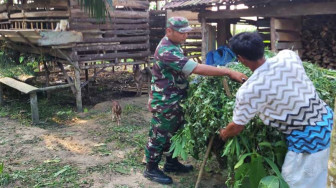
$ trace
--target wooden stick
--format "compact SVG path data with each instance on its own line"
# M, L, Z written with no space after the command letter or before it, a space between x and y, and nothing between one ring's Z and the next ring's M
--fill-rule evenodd
M196 183L195 188L198 188L200 183L201 178L203 174L204 168L205 165L211 150L214 138L215 138L215 133L211 138L209 143L208 146L204 159L202 163L198 178ZM226 78L224 78L223 81L223 86L227 96L229 97L233 96L232 95L229 88Z
M224 78L223 81L223 86L227 96L229 97L233 96L232 95L229 88L226 78Z
M201 166L197 180L195 187L195 188L199 188L201 178L203 174L204 168L209 155L212 147L213 141L215 137L215 136L214 134L211 138L207 148L207 150L202 163Z

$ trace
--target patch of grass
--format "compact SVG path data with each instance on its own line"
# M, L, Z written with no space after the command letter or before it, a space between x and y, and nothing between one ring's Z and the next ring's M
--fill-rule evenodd
M132 171L137 170L142 171L144 170L144 166L141 161L142 157L142 155L139 148L127 154L125 159L121 161L108 163L107 164L99 165L92 167L88 167L86 170L87 173L90 174L94 172L104 173L111 172L127 175L131 174Z
M123 109L123 115L127 115L138 112L142 110L142 108L138 106L130 104L126 104Z
M116 142L116 146L120 148L128 147L132 146L133 147L142 147L146 144L147 138L142 132L138 131L141 130L142 126L130 125L126 125L124 126L118 126L112 127L108 129L109 135L105 140L105 143Z
M107 156L112 154L110 147L109 149L106 144L100 144L98 145L93 148L93 152L96 153L97 153L101 156Z
M101 119L102 118L98 119L98 123L101 125L102 125L106 126L111 124L112 120L110 119L105 119L103 118Z
M85 119L86 120L94 118L98 118L102 117L103 118L107 116L107 115L97 110L88 110L86 113L84 110L85 116L81 117L81 119ZM86 107L85 109L87 109Z
M45 123L41 126L57 124L63 124L76 118L75 107L67 103L73 99L69 99L64 93L59 92L59 93L52 96L51 100L46 99L41 95L38 96L38 105L40 121ZM15 91L8 91L5 95L7 96L6 101L5 99L6 104L0 108L0 117L8 117L12 119L18 120L21 124L26 125L31 124L31 109L28 95L23 95L17 96Z
M13 184L16 187L23 187L21 186L28 187L80 187L81 183L79 179L80 175L78 174L78 170L70 165L64 165L57 163L45 163L41 164L38 164L33 167L21 170L16 170L11 172L7 172L0 174L0 186L4 186Z
M129 188L129 186L127 185L122 184L120 185L116 185L113 187L118 188Z
M34 138L30 140L26 140L21 142L23 144L36 144L42 141L42 138L40 138L36 136L34 136Z

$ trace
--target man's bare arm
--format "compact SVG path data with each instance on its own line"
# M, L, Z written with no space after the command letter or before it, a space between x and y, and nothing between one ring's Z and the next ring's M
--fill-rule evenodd
M198 64L194 69L192 72L192 73L206 76L228 76L232 79L238 82L242 83L246 80L249 78L244 74L227 68L223 67L224 68L219 68L207 65L202 64Z

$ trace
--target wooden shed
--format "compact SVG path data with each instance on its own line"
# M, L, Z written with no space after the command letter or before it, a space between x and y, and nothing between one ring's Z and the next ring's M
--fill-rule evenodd
M202 25L202 50L203 62L205 59L205 54L210 50L214 49L214 44L221 45L225 45L231 36L230 24L247 24L256 26L258 31L264 38L265 42L274 52L283 49L290 49L297 50L303 59L319 64L324 67L336 69L336 36L334 31L336 30L336 0L242 0L173 0L166 4L164 8L175 11L182 10L190 10L198 13L198 18ZM213 37L216 40L208 40ZM215 25L215 31L212 30ZM248 18L253 16L254 19Z
M52 56L63 71L68 83L73 81L64 70L63 64L69 64L74 67L74 78L75 87L72 89L76 96L77 107L78 111L82 111L81 89L89 83L88 72L89 69L95 69L93 77L97 76L101 71L108 67L124 65L147 64L150 53L149 48L149 4L148 0L113 0L111 5L105 1L110 17L100 20L90 17L88 13L81 9L78 0L8 0L1 3L0 8L0 38L5 41L7 47L23 52ZM85 80L81 79L81 75L84 75ZM48 66L44 68L48 71Z

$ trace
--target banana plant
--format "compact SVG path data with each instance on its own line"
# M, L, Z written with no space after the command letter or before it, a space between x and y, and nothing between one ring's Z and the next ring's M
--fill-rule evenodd
M109 16L109 10L112 10L112 6L113 0L78 0L78 2L81 7L85 12L89 13L90 16L95 18L105 20L105 18Z

